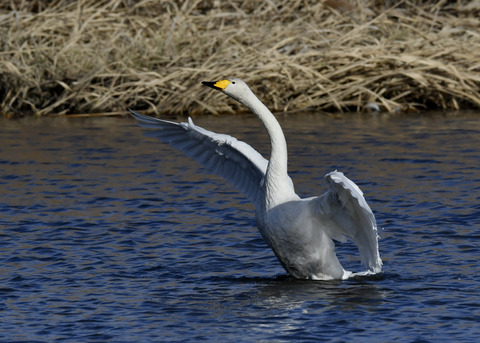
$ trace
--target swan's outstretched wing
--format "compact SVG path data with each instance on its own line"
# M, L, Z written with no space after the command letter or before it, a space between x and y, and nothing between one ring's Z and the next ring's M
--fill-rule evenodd
M345 236L352 237L358 248L361 260L364 265L372 271L376 273L381 271L382 263L379 253L378 246L378 239L376 221L374 215L365 200L362 192L357 185L346 177L340 172L335 171L326 175L325 177L330 189L323 195L313 199L311 203L315 213L321 221L326 222L327 233L332 239L343 241Z
M146 135L157 138L180 150L216 174L225 178L244 194L253 204L257 205L261 190L260 185L265 174L268 162L265 158L249 145L231 136L212 132L195 125L189 117L187 123L178 123L162 120L144 115L130 109L131 114L139 121L139 126L156 129Z

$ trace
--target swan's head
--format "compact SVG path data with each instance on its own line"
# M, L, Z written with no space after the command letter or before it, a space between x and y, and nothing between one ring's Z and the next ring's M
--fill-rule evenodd
M202 84L217 90L219 90L236 100L243 104L247 105L253 94L249 87L243 80L236 78L230 78L214 82L202 81Z

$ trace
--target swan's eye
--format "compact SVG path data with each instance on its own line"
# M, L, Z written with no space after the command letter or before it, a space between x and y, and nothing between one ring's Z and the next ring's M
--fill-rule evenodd
M233 84L235 84L235 81L230 82Z

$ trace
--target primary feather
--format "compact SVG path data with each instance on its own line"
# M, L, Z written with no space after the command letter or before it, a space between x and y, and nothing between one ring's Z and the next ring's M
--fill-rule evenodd
M195 125L189 117L187 123L177 123L153 118L139 113L130 109L131 114L137 119L142 127L157 129L146 134L149 136L154 137L180 150L216 174L225 178L244 194L255 205L260 192L260 184L265 174L268 161L249 145L229 135L215 133Z

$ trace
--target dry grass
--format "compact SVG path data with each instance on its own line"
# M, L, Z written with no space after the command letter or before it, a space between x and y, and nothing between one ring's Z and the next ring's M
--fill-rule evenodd
M480 1L445 1L291 0L243 1L193 0L187 1L159 0L68 0L44 1L11 0L0 3L0 112L9 115L33 113L37 115L125 111L127 106L163 114L232 112L240 110L237 104L201 86L200 81L235 76L243 78L269 107L276 111L292 111L309 109L335 111L361 111L367 102L375 102L384 110L480 108Z

